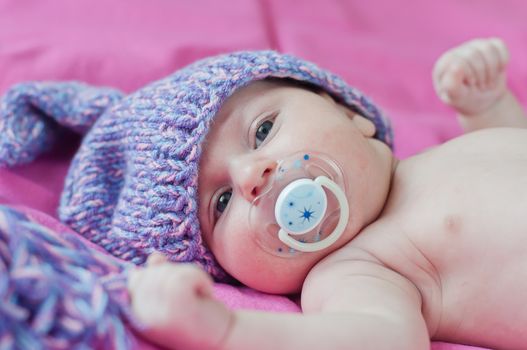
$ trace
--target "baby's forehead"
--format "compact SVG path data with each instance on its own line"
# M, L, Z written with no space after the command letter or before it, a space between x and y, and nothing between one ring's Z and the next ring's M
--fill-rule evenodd
M223 124L232 121L233 118L238 119L243 119L243 117L248 115L248 109L255 103L258 101L264 101L269 98L269 92L274 91L279 85L277 83L266 80L257 80L239 88L225 100L216 113L216 114L211 122L209 134Z
M239 88L231 94L221 106L215 116L211 126L223 123L229 118L238 116L239 117L250 115L246 109L250 108L254 104L264 104L271 99L287 93L288 89L296 89L318 93L323 89L301 81L285 78L266 78L268 79L252 81L246 85Z
M273 108L275 102L280 96L280 87L289 86L285 83L275 79L271 80L266 79L262 80L253 81L246 85L237 89L231 96L227 98L211 121L206 135L201 146L200 173L198 179L202 178L204 168L208 169L211 165L217 163L231 145L245 142L245 137L253 119L263 112Z
M232 105L236 103L240 103L245 102L256 97L265 97L268 92L274 91L278 89L278 88L292 86L290 83L283 79L265 79L263 80L258 80L249 82L248 84L235 90L231 95L220 108L220 110L225 108L227 106Z

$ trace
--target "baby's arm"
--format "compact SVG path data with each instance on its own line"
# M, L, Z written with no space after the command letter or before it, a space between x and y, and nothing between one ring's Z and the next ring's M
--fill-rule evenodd
M527 127L527 119L524 110L506 84L506 68L510 54L502 40L495 38L490 39L476 39L449 50L440 57L436 63L433 72L433 80L436 91L441 100L452 107L457 111L460 123L467 132L490 127Z
M303 297L304 314L270 313L254 311L229 311L219 302L213 299L210 294L211 283L210 279L187 275L180 279L182 265L168 263L140 270L134 277L130 289L135 314L145 325L144 335L160 345L170 348L199 349L322 349L425 349L429 347L429 336L421 313L420 296L413 285L395 273L369 262L344 262L333 266L317 268L310 274ZM156 273L155 268L163 268L162 273ZM194 270L198 276L201 271Z
M226 349L357 349L363 350L374 349L429 349L430 340L425 322L421 312L421 297L415 286L399 275L377 264L366 261L342 261L337 263L321 265L312 271L305 283L302 298L303 314L279 314L245 311L236 313L236 322L226 345Z

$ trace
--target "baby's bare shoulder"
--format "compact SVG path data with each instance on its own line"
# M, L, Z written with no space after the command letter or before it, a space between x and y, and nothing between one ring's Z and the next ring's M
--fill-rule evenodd
M511 128L501 127L499 128L492 128L484 129L462 135L449 141L431 150L431 152L424 152L423 154L431 153L430 156L436 156L435 153L454 152L461 155L467 153L474 153L489 152L494 155L496 151L502 152L509 151L516 154L521 153L527 154L527 149L525 146L527 143L527 129L517 128Z
M414 211L420 212L432 210L433 217L438 217L438 210L443 208L438 203L450 208L461 195L471 195L490 194L488 190L490 185L505 186L504 178L515 183L527 175L527 129L509 128L492 128L478 131L463 135L400 162L393 176L391 191L383 214L391 214L395 211L398 217L404 217L403 221L415 221ZM405 213L412 215L405 218Z

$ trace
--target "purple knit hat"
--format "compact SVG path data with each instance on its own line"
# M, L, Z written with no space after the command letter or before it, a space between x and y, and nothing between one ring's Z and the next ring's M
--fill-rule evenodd
M203 59L184 68L127 96L115 90L96 88L77 83L28 83L15 86L4 98L0 107L0 133L11 132L11 137L0 141L0 167L28 162L49 146L61 125L87 134L74 158L67 176L59 210L60 218L75 230L119 257L141 265L153 251L161 251L173 261L197 263L218 280L222 280L226 275L202 241L198 216L198 166L204 140L214 117L225 100L237 89L253 81L271 77L288 78L318 86L340 101L357 110L376 125L376 138L392 146L392 132L388 121L368 98L336 76L306 61L272 51L240 52Z

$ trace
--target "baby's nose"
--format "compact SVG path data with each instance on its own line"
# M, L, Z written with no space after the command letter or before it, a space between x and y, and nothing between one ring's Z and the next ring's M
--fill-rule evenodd
M277 166L277 162L270 159L260 158L261 159L248 158L238 161L233 171L233 178L237 179L237 186L242 195L248 202L252 202L256 197L260 195L267 186Z

